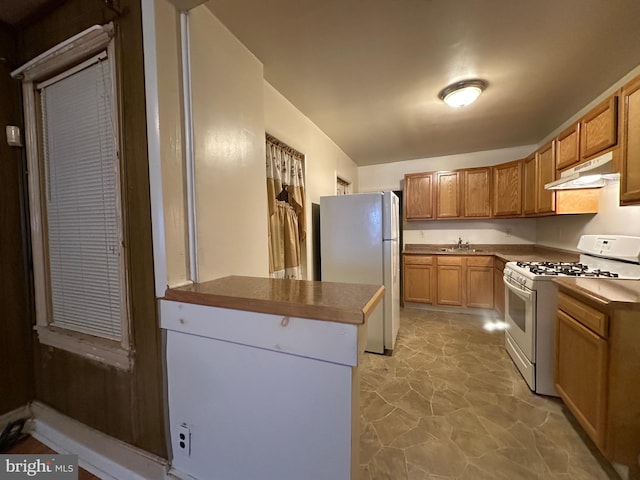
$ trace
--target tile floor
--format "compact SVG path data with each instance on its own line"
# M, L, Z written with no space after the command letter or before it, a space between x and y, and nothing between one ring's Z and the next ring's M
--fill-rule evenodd
M603 480L619 478L564 409L561 400L532 394L503 348L503 332L487 332L482 327L485 319L477 315L438 312L403 308L397 345L392 357L365 353L361 371L361 443L360 450L361 480L476 480L495 479Z

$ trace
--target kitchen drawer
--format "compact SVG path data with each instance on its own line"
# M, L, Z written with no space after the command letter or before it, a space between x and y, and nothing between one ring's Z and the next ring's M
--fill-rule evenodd
M433 256L428 256L408 255L404 255L404 261L405 265L433 265Z
M461 266L463 262L463 257L459 256L438 255L437 263L440 267L442 265Z
M467 256L467 266L484 266L493 267L493 256Z
M608 338L608 319L607 315L589 306L584 304L578 300L559 292L558 299L558 308L563 311L588 328L604 338Z

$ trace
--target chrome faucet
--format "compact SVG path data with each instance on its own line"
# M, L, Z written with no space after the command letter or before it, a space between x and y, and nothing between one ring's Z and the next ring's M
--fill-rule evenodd
M469 249L469 241L468 241L463 244L463 241L461 237L458 238L457 247L455 247L459 250L464 249Z

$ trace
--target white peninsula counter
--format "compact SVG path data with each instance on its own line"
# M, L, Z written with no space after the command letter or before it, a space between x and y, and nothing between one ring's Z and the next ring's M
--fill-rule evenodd
M384 287L378 286L231 276L209 282L167 290L161 302L161 326L166 332L167 385L173 473L179 477L206 480L327 480L354 480L358 478L359 413L359 392L358 359L364 350L366 320L382 299Z

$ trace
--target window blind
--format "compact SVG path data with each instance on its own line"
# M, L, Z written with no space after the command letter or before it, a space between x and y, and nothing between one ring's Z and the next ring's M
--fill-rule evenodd
M123 318L125 314L121 262L122 240L120 216L119 178L112 110L112 83L109 59L104 59L40 88L41 96L44 162L46 190L45 195L51 317L52 325L115 340L121 340Z

